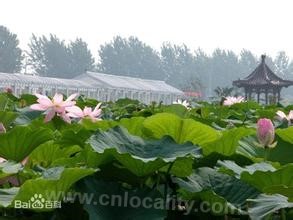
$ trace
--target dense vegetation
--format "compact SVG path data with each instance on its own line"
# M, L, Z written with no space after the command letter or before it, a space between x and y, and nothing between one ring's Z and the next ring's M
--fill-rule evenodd
M218 87L224 87L231 86L233 80L247 76L256 67L260 60L253 52L244 49L238 54L230 50L224 50L217 47L210 55L200 49L193 50L186 45L175 45L170 42L166 42L158 49L153 48L135 37L124 38L120 36L113 37L113 40L106 42L97 49L97 53L90 50L87 43L83 40L79 38L68 42L52 34L48 36L39 36L33 35L28 45L29 51L21 50L16 34L11 33L7 28L0 26L0 72L18 72L22 69L23 72L34 72L42 76L56 77L61 78L72 78L88 70L135 77L164 80L175 87L185 90L200 91L207 96L212 96L213 90ZM267 55L266 61L270 68L280 76L287 79L293 79L293 63L284 51L280 51L275 58ZM99 39L97 35L97 47Z
M120 100L115 103L102 103L102 111L101 120L93 117L73 118L66 122L58 104L54 112L55 117L51 119L51 113L47 112L46 121L41 111L34 111L29 107L37 102L37 98L31 95L22 95L19 99L8 93L0 94L0 120L2 124L0 138L0 156L4 162L0 163L0 214L7 219L90 219L94 220L123 219L263 219L283 218L292 219L293 182L292 178L293 166L293 130L289 117L277 120L276 113L279 109L287 114L293 106L269 106L265 107L253 102L243 102L224 107L218 103L194 103L189 107L177 104L167 106L160 104L145 105L132 100ZM272 119L274 127L264 146L257 133L256 122L262 118ZM91 100L80 97L76 100L76 105L82 109L86 106L94 107L99 103L95 100ZM27 202L39 200L43 206L14 209L17 201ZM105 200L101 200L101 195L121 197L125 203L120 204L118 200L105 205ZM62 201L61 208L51 208L43 205L48 201ZM93 200L87 202L73 195L92 195ZM38 102L50 103L40 96ZM79 115L94 113L88 109ZM35 105L34 109L43 109ZM129 200L124 201L126 194Z

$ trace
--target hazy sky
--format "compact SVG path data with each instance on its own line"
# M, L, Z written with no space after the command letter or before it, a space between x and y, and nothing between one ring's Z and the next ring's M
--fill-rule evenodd
M167 41L178 44L184 43L192 49L200 47L208 53L218 47L226 49L231 49L238 53L243 47L257 54L266 53L274 56L277 51L285 50L289 56L293 58L293 0L288 0L0 0L0 25L6 26L13 32L18 34L22 47L25 48L33 32L38 35L53 33L64 40L73 40L78 36L88 42L93 54L96 56L100 44L110 40L116 35L127 37L133 35L155 48L159 49L162 42Z

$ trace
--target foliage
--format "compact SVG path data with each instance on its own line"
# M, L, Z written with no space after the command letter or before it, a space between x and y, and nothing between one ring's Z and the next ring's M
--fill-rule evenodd
M289 218L293 209L292 154L292 127L288 127L288 123L275 121L277 147L269 150L259 146L256 137L256 123L258 119L265 116L274 121L276 110L286 110L279 106L271 106L265 107L253 102L238 103L231 106L222 106L215 103L191 103L193 107L187 110L184 106L156 104L146 105L127 99L102 104L103 115L101 121L83 120L69 124L58 118L44 124L44 115L29 110L28 106L36 102L35 98L29 95L25 95L19 98L12 95L0 94L0 119L4 122L7 132L0 134L0 156L8 161L0 163L0 215L5 215L11 219L19 219L23 217L31 219L65 219L77 217L81 219L117 219L117 212L120 219L250 219ZM46 201L60 202L61 208L40 207L14 208L18 201L27 202L40 196ZM81 98L76 102L81 108L85 106L95 107L98 101Z
M56 36L51 34L49 38L45 36L39 37L32 35L31 41L29 45L30 51L29 56L30 62L35 72L41 75L46 76L61 78L72 78L88 70L92 70L94 67L94 59L86 43L79 38L67 45L65 41L61 40Z
M10 73L14 73L20 71L21 69L21 62L23 58L22 54L22 50L19 47L19 41L16 34L11 33L6 27L0 25L0 72Z
M231 93L232 93L234 88L232 87L226 87L220 88L222 87L218 87L213 91L216 93L217 97L221 98L229 96L233 96L232 95Z
M63 78L72 78L81 74L88 70L94 70L116 75L122 75L150 79L164 80L169 84L186 91L191 91L198 92L204 98L211 98L215 95L213 91L222 92L217 88L228 88L234 80L245 77L252 72L259 63L258 57L249 50L244 49L238 54L230 50L225 50L217 48L209 55L199 48L193 51L186 44L178 45L167 42L162 44L159 50L153 48L134 36L128 38L124 38L120 36L115 36L112 41L108 42L100 46L98 53L98 58L99 62L95 63L94 58L86 42L79 38L68 43L52 34L38 37L33 34L29 45L30 51L26 54L27 58L23 66L24 71L31 70L40 75ZM0 26L0 72L17 72L21 71L23 57L22 52L18 45L19 43L16 35L10 32L6 27ZM284 51L279 51L275 57L266 56L266 62L268 66L280 76L286 79L293 79L292 71L293 63ZM231 92L225 90L226 94Z
M164 77L161 66L160 58L158 54L154 49L142 42L136 37L130 37L127 39L118 36L114 37L113 41L101 46L99 53L100 59L99 68L102 72L120 75L124 75L133 77L137 77L151 79L158 79L162 80Z

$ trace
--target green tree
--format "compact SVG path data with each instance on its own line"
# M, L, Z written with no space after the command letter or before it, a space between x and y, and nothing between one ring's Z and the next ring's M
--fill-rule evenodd
M287 77L289 65L289 59L285 52L286 51L279 51L277 55L275 59L274 58L275 70L278 75L279 75L283 77Z
M240 73L240 78L242 78L247 76L255 69L258 64L258 60L257 58L251 51L243 49L240 53L239 61L240 69L239 75Z
M162 69L160 57L157 51L156 51L149 46L142 42L136 37L123 38L117 35L112 41L101 46L99 51L100 61L98 67L100 71L107 73L119 75L124 75L133 77L137 77L151 79L159 79L161 80L165 78Z
M238 60L238 56L232 51L227 50L222 50L218 48L213 52L210 63L211 67L212 77L212 88L214 88L217 86L223 87L232 85L232 81L240 77L240 69Z
M207 96L212 94L212 70L211 59L204 51L199 48L196 50L195 51L195 55L194 59L195 59L194 63L195 67L194 67L197 73L197 76L200 82L201 86L201 91L204 98L208 97Z
M234 89L233 87L218 87L213 91L215 92L217 97L221 98L224 97L231 96Z
M194 56L186 45L179 46L177 45L172 45L168 43L163 45L161 48L161 58L164 71L166 76L167 76L165 80L172 85L181 88L186 88L191 86L190 81L191 78L198 78L197 75L194 61Z
M183 76L180 76L179 71L179 67L177 59L176 49L172 45L168 43L169 44L163 44L163 46L161 48L161 60L163 69L166 79L169 83L176 82L178 82L178 77L179 79L179 83L181 82L182 84L182 79L179 78Z
M21 69L21 62L23 58L22 54L22 50L19 47L19 40L17 39L17 35L10 32L6 27L2 26L0 26L0 72L4 72L8 73L19 72Z
M60 77L70 74L70 69L68 64L70 63L69 52L68 48L66 47L65 42L60 40L57 36L51 34L48 39L45 35L41 37L32 36L29 46L31 53L29 53L29 60L32 65L35 72L43 76Z
M94 67L94 60L87 46L88 45L79 38L67 45L64 40L60 40L57 36L51 34L48 39L45 35L41 37L32 36L31 41L29 45L30 49L29 57L30 63L35 71L39 74L45 76L64 78L72 78L88 70L92 70Z
M287 75L287 79L293 80L293 62L291 61L288 66L287 72L288 74Z
M81 38L77 38L75 41L71 42L69 46L68 47L70 52L71 70L74 75L78 75L88 70L93 70L94 68L95 61L90 51L86 42L82 41L82 39Z

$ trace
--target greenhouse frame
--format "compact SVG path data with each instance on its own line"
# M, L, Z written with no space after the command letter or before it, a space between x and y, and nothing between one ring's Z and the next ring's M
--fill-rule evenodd
M14 73L0 73L0 89L3 91L9 87L16 96L28 93L30 94L39 93L51 96L57 92L67 95L74 93L79 93L79 94L89 98L94 98L100 101L115 101L122 98L126 98L135 99L147 104L148 104L154 101L159 102L161 101L165 104L170 104L174 101L184 96L184 93L178 89L173 87L162 81L137 78L92 72L87 72L73 79L68 79L45 77L33 75Z

